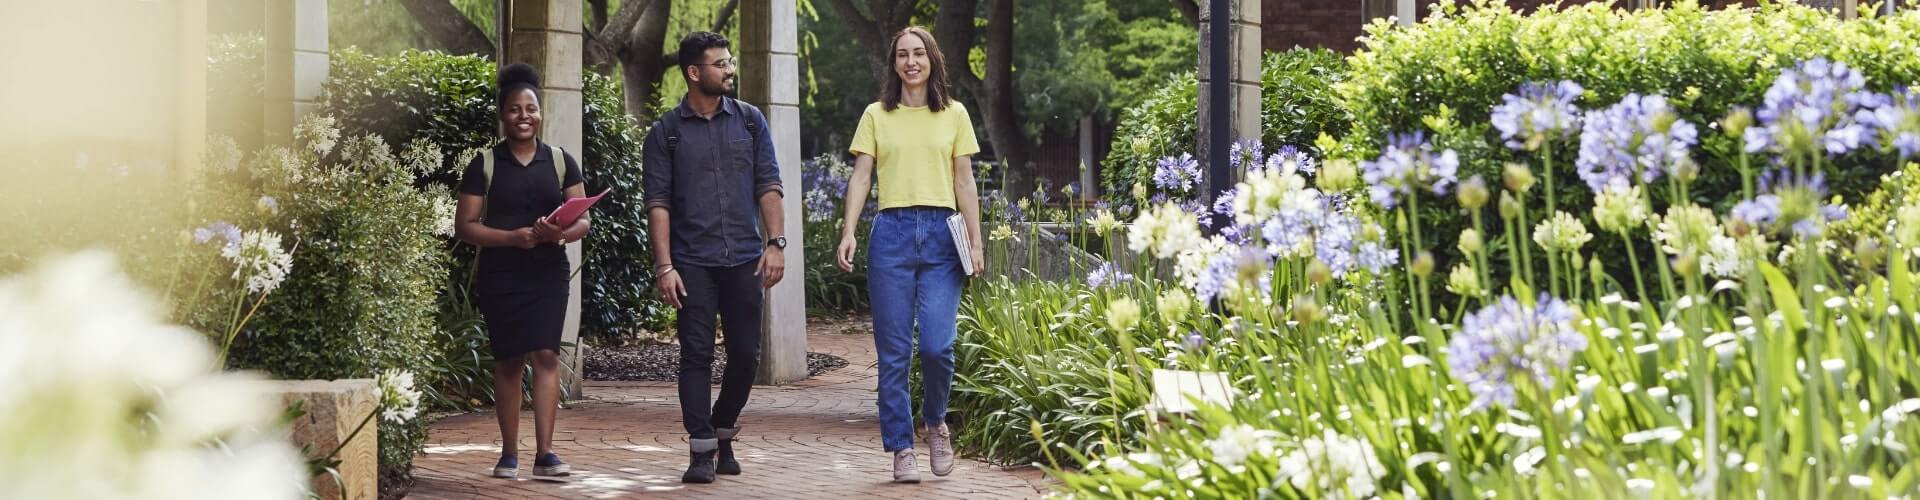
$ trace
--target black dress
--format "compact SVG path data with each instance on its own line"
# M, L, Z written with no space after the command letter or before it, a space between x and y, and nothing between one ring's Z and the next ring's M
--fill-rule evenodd
M479 253L474 287L478 305L486 321L492 352L496 359L508 359L539 350L558 351L567 308L571 270L563 245L547 243L528 249L513 247L488 247ZM492 184L489 192L481 158L476 157L467 168L460 186L461 193L488 197L483 224L493 229L512 230L528 227L563 203L566 198L562 188L582 183L581 170L571 154L564 154L566 167L564 183L555 172L551 148L540 142L531 164L521 165L504 142L491 149L495 162Z

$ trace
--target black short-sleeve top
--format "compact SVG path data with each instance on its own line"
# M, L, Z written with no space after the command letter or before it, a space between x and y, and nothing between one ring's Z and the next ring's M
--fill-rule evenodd
M486 153L494 156L493 180L489 189L481 157L476 156L466 169L459 187L461 193L487 197L483 225L494 229L513 230L531 226L538 219L549 214L567 199L563 189L583 183L581 169L572 154L563 152L566 167L563 180L556 174L552 149L544 142L539 142L532 162L522 165L503 141ZM481 271L499 271L514 270L559 256L561 269L565 267L564 252L559 244L544 244L533 249L507 247L486 249L481 259Z

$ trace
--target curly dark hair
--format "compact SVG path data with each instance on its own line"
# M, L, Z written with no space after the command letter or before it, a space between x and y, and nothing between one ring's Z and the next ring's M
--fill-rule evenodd
M522 90L533 90L537 100L540 86L540 75L534 67L526 63L513 63L501 68L497 78L498 93L497 98L497 104L503 107L510 95Z

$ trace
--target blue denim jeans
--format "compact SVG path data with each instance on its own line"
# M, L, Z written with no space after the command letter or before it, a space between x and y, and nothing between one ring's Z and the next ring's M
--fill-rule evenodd
M878 408L885 450L891 452L913 448L914 430L908 381L911 357L916 351L921 363L924 398L920 417L929 423L944 423L954 370L954 347L959 301L965 278L957 249L945 221L955 211L943 208L908 207L884 210L876 216L869 246L869 281L878 365ZM915 349L916 325L919 343Z

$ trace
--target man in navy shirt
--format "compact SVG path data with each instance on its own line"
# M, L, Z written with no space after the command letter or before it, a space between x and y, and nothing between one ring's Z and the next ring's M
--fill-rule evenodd
M733 90L736 66L726 38L716 33L695 32L682 39L677 59L689 89L679 106L661 116L645 140L644 187L657 284L665 300L679 310L677 323L680 348L678 393L690 445L690 465L682 479L689 483L712 483L716 474L740 475L740 466L733 456L732 443L739 432L738 417L748 398L758 364L765 290L780 281L784 273L783 192L766 119L756 106L725 96ZM727 361L718 398L709 409L717 314L725 328Z

